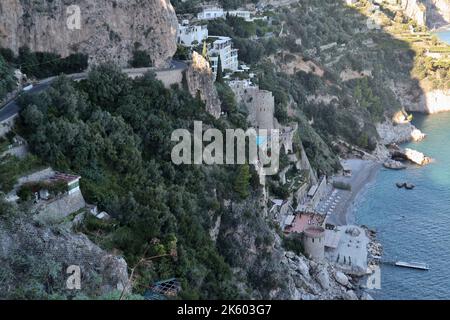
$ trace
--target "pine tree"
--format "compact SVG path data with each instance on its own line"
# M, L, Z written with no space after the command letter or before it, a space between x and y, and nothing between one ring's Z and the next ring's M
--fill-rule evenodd
M208 51L206 41L204 41L203 44L202 56L207 60L209 60L208 57Z
M250 194L249 190L250 184L251 175L250 172L250 168L248 164L245 164L240 166L237 172L234 183L234 190L242 199L246 199Z
M217 72L216 81L220 83L224 82L223 81L223 75L222 64L220 54L218 57L217 68Z

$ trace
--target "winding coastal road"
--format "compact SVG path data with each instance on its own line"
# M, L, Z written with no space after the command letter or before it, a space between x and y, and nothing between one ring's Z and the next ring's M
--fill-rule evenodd
M151 68L137 68L123 69L121 70L130 77L135 77L144 74L149 71L160 72L183 70L187 68L187 64L181 61L172 60L170 66L166 68L159 69ZM21 95L16 97L11 101L0 107L0 123L5 121L15 116L19 113L20 109L19 105L17 103L17 98ZM57 77L49 77L51 78L44 79L34 84L32 89L26 92L29 93L37 93L46 90L52 83ZM83 73L71 74L66 76L71 79L76 81L86 79L89 73L85 72Z

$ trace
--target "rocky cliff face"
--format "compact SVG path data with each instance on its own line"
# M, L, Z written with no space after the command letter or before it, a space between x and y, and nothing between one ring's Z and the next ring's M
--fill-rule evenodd
M220 118L221 108L221 102L214 84L215 79L208 62L201 55L194 51L192 57L192 62L186 72L187 83L189 92L195 97L199 93L201 99L205 102L207 111L216 118Z
M401 5L404 10L406 15L417 22L420 25L425 25L431 28L439 28L446 25L450 24L450 1L446 0L402 0Z
M94 244L84 234L75 234L61 226L46 227L37 225L29 216L6 219L0 219L0 299L46 299L52 296L63 298L74 296L98 297L122 290L128 285L128 276L127 265L124 259L107 253ZM67 274L67 268L72 265L79 266L81 270L81 290L68 290L66 283L70 274Z
M125 67L132 56L132 52L136 46L148 52L156 66L163 66L172 57L176 50L176 40L177 18L169 0L117 0L113 1L101 0L75 0L70 2L63 0L43 0L39 1L21 0L1 0L0 5L0 46L9 48L17 53L21 46L27 46L34 51L54 52L66 56L72 53L79 52L89 55L91 62L114 61ZM79 11L73 7L68 6L78 6ZM78 12L80 20L78 24Z
M404 10L406 15L410 18L416 21L418 25L425 26L426 24L426 7L418 0L402 0L401 5Z

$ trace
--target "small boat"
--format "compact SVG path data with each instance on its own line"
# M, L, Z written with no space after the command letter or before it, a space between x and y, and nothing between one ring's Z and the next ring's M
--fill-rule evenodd
M414 262L409 263L407 262L399 261L395 263L395 266L399 267L415 269L424 270L426 271L430 269L428 265L429 264Z

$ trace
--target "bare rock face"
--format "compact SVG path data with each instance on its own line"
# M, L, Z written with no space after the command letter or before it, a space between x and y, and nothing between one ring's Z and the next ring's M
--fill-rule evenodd
M76 295L81 295L89 297L97 297L128 289L128 275L127 264L123 258L107 253L92 242L84 234L76 234L61 227L44 227L28 221L30 219L25 217L11 220L0 219L0 264L3 277L0 280L0 298L7 299L46 299L55 294L66 298ZM68 275L67 270L69 266L79 266L81 273L81 290L68 290L67 283L68 278L72 273Z
M423 166L421 165L425 165L431 162L431 159L420 152L412 149L406 148L404 152L407 159L414 163Z
M277 233L267 225L262 215L258 213L260 206L257 198L250 198L243 202L237 203L233 202L229 207L229 212L225 213L222 219L221 229L217 243L225 258L233 269L236 279L240 279L241 289L245 294L250 293L248 298L255 299L287 300L338 299L348 298L348 287L341 284L334 277L336 270L332 265L326 262L322 263L317 263L293 252L284 250L283 241ZM352 294L350 298L355 298Z
M192 62L186 73L187 82L189 91L194 97L199 93L201 99L205 102L207 111L216 118L220 118L221 108L221 102L214 84L214 75L207 60L201 55L194 51L192 57Z
M125 67L131 58L133 50L137 47L141 50L146 50L156 67L165 66L176 50L176 39L177 21L175 12L169 0L74 0L69 2L64 0L49 0L37 1L15 0L1 0L0 5L0 46L12 49L16 54L20 47L27 45L32 51L41 51L58 53L64 57L76 52L88 54L91 62L113 61Z
M439 28L448 25L450 22L450 2L447 0L402 0L401 3L402 8L404 9L407 16L414 20L420 25L425 25L431 28Z
M418 25L425 26L426 24L426 9L425 5L418 0L402 0L401 5L404 10L406 15L417 22Z
M410 123L404 123L395 125L392 121L388 120L382 123L378 123L376 126L377 131L380 137L382 144L402 143L412 141L419 141L424 139L425 135L418 129Z

